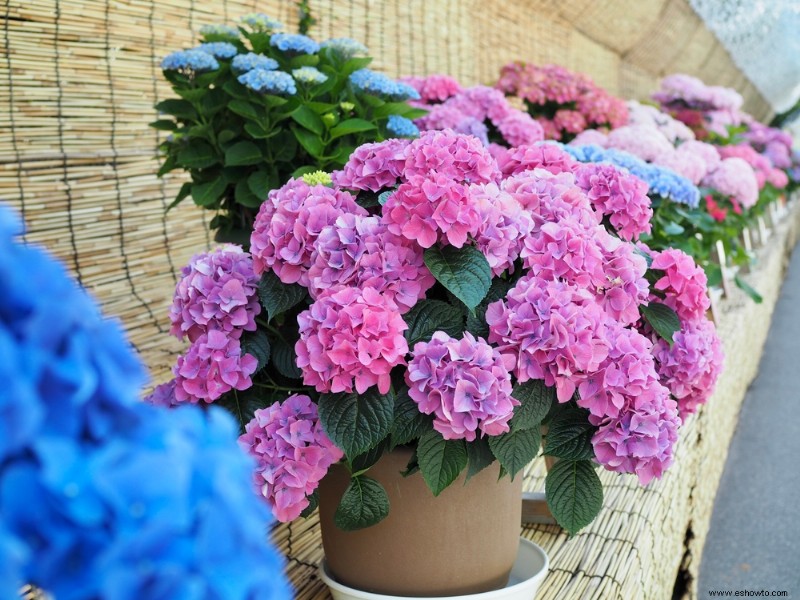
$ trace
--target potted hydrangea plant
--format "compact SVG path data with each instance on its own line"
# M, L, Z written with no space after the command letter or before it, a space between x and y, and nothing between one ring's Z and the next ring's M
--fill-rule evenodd
M633 243L651 227L647 183L612 165L582 165L554 144L537 144L490 153L478 138L449 131L427 131L414 141L395 139L359 146L340 172L307 175L271 192L256 217L249 255L232 245L195 258L179 282L171 314L173 333L192 342L175 367L175 378L155 391L158 403L219 403L231 409L243 424L242 446L260 461L254 481L280 521L313 511L320 480L323 541L345 535L335 553L326 552L333 575L351 585L394 594L419 593L407 587L379 587L358 575L379 568L395 569L410 584L427 565L442 579L472 577L473 591L499 586L513 563L518 541L521 470L541 452L559 459L547 475L546 494L553 515L572 533L590 524L602 506L602 488L596 468L635 474L645 485L669 468L681 421L709 396L721 366L719 341L707 317L706 277L688 255L674 249L655 253ZM438 495L461 493L465 503L438 520L447 533L433 533L418 514L403 514L404 481L421 489L426 512ZM382 546L379 561L374 546L358 541L392 522L398 547ZM482 570L494 530L502 531L505 564ZM419 552L421 545L444 538L457 540L448 551ZM436 594L467 593L463 587L438 587ZM542 449L542 424L549 430Z
M180 169L188 171L192 179L181 186L172 206L191 196L197 205L216 212L209 226L223 233L223 238L246 244L256 212L269 191L277 188L291 177L319 169L334 169L343 165L355 147L372 140L417 135L417 129L410 120L425 113L404 102L418 96L414 89L367 68L371 61L363 44L348 38L329 39L320 43L305 35L278 32L282 25L262 13L243 16L238 27L218 25L201 27L201 43L196 48L174 52L163 59L161 69L178 97L157 103L156 108L164 116L150 125L170 133L161 146L164 159L158 176ZM242 231L239 237L228 235L231 231Z

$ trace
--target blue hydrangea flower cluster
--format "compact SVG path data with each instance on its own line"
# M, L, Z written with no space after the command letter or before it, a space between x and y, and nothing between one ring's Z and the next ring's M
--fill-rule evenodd
M171 411L142 404L137 398L144 373L116 323L104 320L89 297L67 277L63 267L39 249L14 242L19 224L7 209L0 207L0 371L3 383L0 400L0 597L12 599L23 582L34 583L60 600L102 598L282 600L290 598L279 556L267 545L265 531L269 513L251 489L252 464L236 445L234 421L222 411L187 407Z
M280 22L263 13L249 13L240 18L240 23L258 31L270 32L279 30L283 28L283 24Z
M611 148L606 149L596 145L574 146L559 145L578 161L595 163L604 162L627 169L631 173L646 182L649 187L649 193L657 194L674 202L686 205L692 208L698 207L700 196L699 189L691 181L669 169L648 163L629 153Z
M368 69L359 69L351 74L349 78L351 84L356 91L373 95L380 96L393 101L401 101L411 99L416 100L420 98L419 94L412 86L394 80L384 74Z
M229 59L237 55L238 51L235 45L228 42L209 42L198 45L197 49L212 55L213 56L218 59Z
M314 54L320 51L320 44L307 36L299 34L277 33L271 36L270 41L270 45L285 53L298 54Z
M404 117L397 115L389 115L387 125L387 130L394 135L398 137L417 137L419 134L419 129L412 121Z
M297 82L305 84L316 85L323 83L329 78L324 74L314 67L306 66L292 70L292 75Z
M261 69L269 71L277 69L279 65L275 60L269 57L251 52L238 55L232 60L232 67L234 71L242 73L255 69Z
M221 37L239 39L239 32L238 28L221 24L208 24L201 26L200 31L201 36L206 37Z
M347 60L359 54L365 54L369 51L366 46L360 42L351 38L341 37L343 38L332 38L321 43L321 48L328 48L341 59Z
M184 50L174 52L166 56L161 63L161 69L165 71L177 71L189 75L202 72L215 70L219 68L219 64L213 55L198 49Z
M238 77L238 81L252 90L262 94L285 95L295 95L297 92L295 81L290 74L280 71L274 71L256 68Z

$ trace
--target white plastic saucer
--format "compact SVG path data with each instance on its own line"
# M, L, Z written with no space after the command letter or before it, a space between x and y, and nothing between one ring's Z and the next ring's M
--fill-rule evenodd
M527 539L520 538L519 551L511 572L509 582L504 588L488 592L457 596L439 597L436 600L533 600L541 584L547 573L549 565L548 557L542 548ZM330 589L334 600L413 600L408 597L393 596L372 593L348 587L334 580L328 572L324 558L319 567L320 577Z

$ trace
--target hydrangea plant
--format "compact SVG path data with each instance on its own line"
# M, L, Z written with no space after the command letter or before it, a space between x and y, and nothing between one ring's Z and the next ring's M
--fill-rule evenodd
M669 468L681 420L708 398L721 367L719 341L707 316L706 275L681 251L656 252L633 244L649 228L650 208L645 182L612 165L583 165L555 144L538 144L490 153L477 137L448 131L424 131L416 141L392 139L359 147L340 171L294 179L272 193L260 209L251 238L251 256L230 245L196 257L178 285L172 316L174 333L193 342L175 369L175 378L155 395L158 403L219 403L233 410L243 426L242 446L259 460L254 483L280 520L289 520L314 509L316 485L333 462L341 461L353 475L335 517L340 527L350 530L378 523L389 511L385 492L368 471L383 453L403 444L416 449L408 473L419 471L434 495L440 493L465 469L469 477L498 460L504 473L514 478L540 452L542 424L549 428L542 452L560 459L547 476L547 498L556 520L573 533L590 523L602 506L602 488L595 467L636 475L645 485Z
M67 275L63 266L39 249L15 241L21 226L9 210L0 207L0 373L4 382L0 402L0 597L13 598L24 583L32 584L60 599L106 598L283 600L291 597L278 553L267 544L264 527L270 514L252 495L248 484L253 465L236 447L235 421L222 410L201 411L189 406L172 413L143 404L138 398L144 372L117 324L103 319L92 300Z
M220 230L243 229L249 235L256 212L270 190L280 187L291 177L319 169L331 170L342 166L358 145L391 137L414 137L418 132L411 120L425 113L405 102L419 96L413 88L367 68L371 61L363 44L348 38L333 38L320 43L304 35L279 32L281 24L260 13L243 16L238 27L215 25L201 28L201 42L196 48L174 52L163 59L160 67L178 98L164 100L155 106L164 116L150 125L170 133L161 146L164 158L159 176L180 168L190 173L192 179L182 186L172 206L190 196L200 206L216 212L209 226Z

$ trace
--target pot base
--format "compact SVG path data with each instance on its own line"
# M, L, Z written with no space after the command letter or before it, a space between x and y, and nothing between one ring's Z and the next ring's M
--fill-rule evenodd
M487 592L459 596L437 597L442 600L532 600L537 592L548 571L549 563L548 557L542 548L526 539L520 538L519 549L508 584L504 588ZM329 588L334 600L410 600L408 596L391 596L372 593L348 587L338 582L331 577L326 567L324 557L319 568L320 577Z

